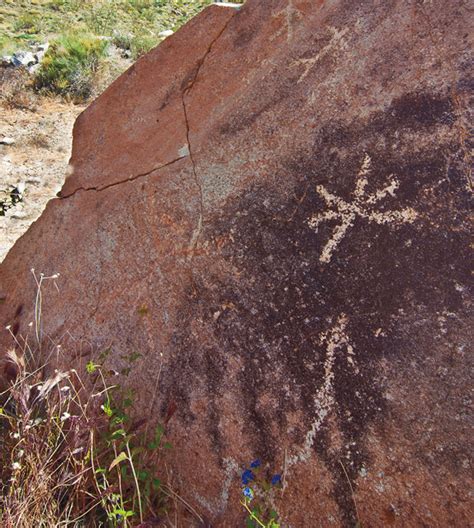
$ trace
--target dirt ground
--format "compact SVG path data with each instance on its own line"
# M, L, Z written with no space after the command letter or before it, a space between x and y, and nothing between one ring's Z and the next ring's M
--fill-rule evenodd
M71 151L72 139L72 130L75 119L84 107L53 100L44 99L34 110L10 109L0 106L0 141L6 137L14 139L14 143L10 145L0 144L0 190L6 190L23 182L25 186L24 199L6 212L6 216L0 216L0 262L4 259L7 253L16 241L40 215L48 202L60 189L64 180Z

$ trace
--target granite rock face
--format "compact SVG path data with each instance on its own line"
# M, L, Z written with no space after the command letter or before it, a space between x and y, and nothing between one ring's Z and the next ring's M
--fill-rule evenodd
M469 209L472 187L469 162L470 31L467 1L439 1L249 0L240 11L212 6L134 65L76 120L71 172L58 198L50 202L44 214L16 244L0 268L0 287L6 300L0 306L0 321L24 336L33 317L35 286L30 271L61 274L56 288L44 289L43 335L64 342L59 362L76 366L110 348L109 366L123 373L122 383L137 389L136 415L162 422L170 407L177 407L168 429L174 448L167 461L182 495L217 527L242 526L239 471L258 456L269 472L284 471L285 490L276 504L284 526L354 526L358 517L364 526L468 526L472 509L472 469L470 316ZM5 331L1 343L10 343Z

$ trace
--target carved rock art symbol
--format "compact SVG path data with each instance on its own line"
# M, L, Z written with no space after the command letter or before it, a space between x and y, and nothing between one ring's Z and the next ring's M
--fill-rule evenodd
M306 78L310 72L318 62L331 52L340 52L346 50L348 47L347 41L345 37L349 30L349 28L345 28L340 30L332 26L328 26L328 29L331 34L331 38L328 44L321 49L317 54L310 58L304 58L294 61L291 65L291 67L304 66L304 71L298 79L297 84L301 83Z
M303 14L293 5L293 0L289 0L286 8L273 15L274 18L278 18L283 16L285 19L285 23L287 34L287 42L290 43L293 38L294 34L294 27L298 20L302 18ZM285 28L284 27L276 33L275 37L279 36Z
M320 429L326 417L337 403L334 397L334 367L337 355L345 352L345 357L348 364L356 374L360 371L356 365L354 349L347 334L346 329L348 321L346 314L342 313L339 316L334 326L327 331L319 334L319 343L326 348L326 358L324 364L324 378L321 386L314 397L314 401L316 416L306 436L304 445L300 451L287 459L287 468L297 463L306 461L310 458L316 435Z
M317 232L320 224L325 221L338 220L340 223L334 229L331 237L324 247L319 259L323 263L329 263L334 252L357 217L364 218L370 222L374 222L380 225L391 224L400 225L406 223L412 223L417 217L416 211L411 208L383 212L374 208L378 203L389 195L394 197L399 185L398 180L392 178L389 185L372 193L367 193L368 176L371 169L371 157L366 154L361 167L358 173L352 202L348 203L340 197L330 193L323 185L317 185L316 190L325 201L329 209L323 213L313 215L308 221L309 227Z

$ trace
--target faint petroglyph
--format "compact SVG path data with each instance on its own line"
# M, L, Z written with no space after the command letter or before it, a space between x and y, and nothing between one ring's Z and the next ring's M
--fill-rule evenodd
M298 84L303 81L308 75L317 62L326 56L329 52L334 51L338 52L347 49L347 38L344 37L348 32L350 28L344 28L340 30L334 27L329 26L328 29L332 35L328 44L321 49L316 55L310 58L305 58L299 59L292 63L290 67L304 66L304 71L297 81Z
M275 37L281 36L282 32L286 30L287 36L287 42L290 43L293 39L295 26L299 19L303 18L303 14L293 5L293 0L288 0L287 7L283 10L280 11L272 16L275 18L283 17L285 22L283 27L275 34Z
M371 157L366 154L356 180L355 189L353 193L353 199L350 203L331 193L323 185L317 185L316 190L325 201L329 209L322 213L313 215L308 221L308 226L316 232L322 222L334 220L341 222L334 229L331 237L322 250L319 260L323 263L329 263L334 252L357 217L364 218L370 222L374 222L380 225L389 224L399 225L405 223L412 223L417 217L417 213L411 208L392 211L382 211L372 208L389 195L394 197L399 185L398 180L392 178L387 186L371 193L367 193L368 178L371 168Z
M308 460L311 456L316 436L322 425L325 419L336 404L334 393L334 368L336 357L345 354L346 361L356 374L359 372L355 359L355 353L346 331L348 320L346 314L342 313L338 318L334 326L327 331L319 334L319 344L326 349L326 356L324 364L324 378L323 383L317 392L314 398L314 403L316 416L309 430L306 435L305 442L301 450L297 453L289 457L286 462L286 467L289 468L295 464Z
M235 480L236 476L240 475L240 469L238 463L232 458L230 457L223 460L223 466L225 475L222 484L220 497L213 501L207 500L203 497L197 494L195 498L199 504L216 515L222 514L224 512L229 500L230 490L232 484Z

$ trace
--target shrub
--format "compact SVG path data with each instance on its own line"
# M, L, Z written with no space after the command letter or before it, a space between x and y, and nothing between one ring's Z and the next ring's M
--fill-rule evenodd
M144 35L140 36L136 36L132 38L130 44L130 48L132 55L133 59L136 59L143 55L149 51L158 44L159 38L155 36L149 36Z
M18 18L15 22L13 26L14 31L19 32L23 31L28 34L33 34L37 33L41 31L41 25L40 21L37 17L30 13L25 13Z
M34 111L37 105L37 98L31 89L31 80L27 71L22 68L16 68L0 67L0 103L9 108L15 108Z
M106 54L108 42L87 34L71 33L60 37L52 42L36 76L35 85L37 90L54 93L77 100L85 100L92 94L93 90L94 75L98 68L100 61Z
M90 10L85 11L85 21L87 26L94 34L101 35L106 35L111 34L113 30L116 26L119 19L119 14L117 8L117 6L112 3L99 4L92 6Z

